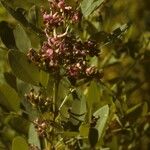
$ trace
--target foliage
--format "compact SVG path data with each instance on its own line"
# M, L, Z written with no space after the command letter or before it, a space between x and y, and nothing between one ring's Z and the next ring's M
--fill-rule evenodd
M129 1L109 0L53 0L49 1L31 0L22 1L16 0L0 0L0 104L0 150L6 149L19 150L17 149L46 150L57 149L55 150L106 149L118 150L127 149L137 149L148 150L150 147L150 84L149 79L150 71L149 67L150 63L150 14L149 7L150 3L146 0L135 0Z

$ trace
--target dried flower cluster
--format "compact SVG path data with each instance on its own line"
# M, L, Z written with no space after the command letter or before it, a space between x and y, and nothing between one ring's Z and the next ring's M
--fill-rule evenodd
M53 109L53 104L52 99L46 96L40 91L37 92L36 90L32 89L31 89L29 93L25 95L26 100L39 112L46 115L43 117L42 115L37 117L33 122L34 122L35 129L36 129L39 136L42 137L46 138L50 140L51 136L56 134L52 132L55 128L55 130L60 130L64 127L61 124L56 121L54 115L55 117L55 111Z
M89 62L88 59L89 57L98 56L99 54L99 50L95 42L90 40L84 42L80 39L75 36L70 30L70 26L74 24L74 23L78 23L81 19L81 15L79 11L74 10L71 6L67 6L64 1L65 0L53 0L49 2L50 4L50 12L43 10L42 11L45 28L44 30L45 34L47 40L43 42L43 44L38 54L35 50L31 49L30 49L28 53L28 58L37 65L41 68L51 73L57 74L61 75L66 76L70 79L74 80L83 79L90 78L88 79L95 78L100 79L102 75L94 66L89 66Z
M47 135L49 132L48 133L49 124L47 120L39 119L39 118L34 121L35 127L35 128L37 131L39 136L43 137L47 137Z
M52 101L49 97L43 96L39 90L39 92L35 92L34 88L33 90L32 88L28 94L25 94L26 99L32 106L37 108L38 109L40 110L38 111L44 112L48 111L52 111L52 104L53 106Z
M51 112L49 115L50 115L49 119L47 116L47 118L43 117L39 117L33 121L34 123L35 129L36 129L39 136L42 137L43 137L49 140L56 139L59 137L59 134L57 134L63 131L63 127L59 122L55 121L54 120L54 116ZM52 140L51 142L53 142Z
M34 144L29 144L29 150L41 150L37 147L39 146L32 145Z

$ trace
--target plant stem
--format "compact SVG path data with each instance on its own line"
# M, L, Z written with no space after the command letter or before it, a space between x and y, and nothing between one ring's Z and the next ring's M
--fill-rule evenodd
M88 123L92 122L91 121L92 115L92 105L91 108L89 106L88 117Z
M59 110L60 111L63 106L66 102L69 96L74 90L75 89L71 89L68 94L67 94L59 107L58 111Z
M53 111L54 113L56 109L56 105L55 107L56 103L56 84L54 80L53 91Z
M45 150L51 150L51 143L49 142L48 141L46 138L44 138Z
M57 115L57 104L58 92L59 82L58 78L55 78L53 89L53 107L54 117L54 121Z

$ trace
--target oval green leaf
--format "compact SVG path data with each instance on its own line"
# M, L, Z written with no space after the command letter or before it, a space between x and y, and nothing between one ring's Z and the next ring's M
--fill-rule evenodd
M29 61L25 54L19 51L9 51L8 56L10 66L13 72L17 77L25 82L29 83L33 85L39 86L40 85L45 86L47 85L49 76L48 73L45 72L41 70L39 70L39 68L32 63L30 62Z
M27 143L25 139L19 136L18 136L16 137L15 137L12 143L12 150L29 150L28 144Z
M34 126L31 122L29 129L28 139L28 143L32 144L32 145L36 146L40 149L41 149L40 146L40 142L37 131L36 131Z
M17 25L15 29L13 31L15 39L16 45L19 50L23 52L27 52L29 49L30 47L31 49L31 42L28 36L21 25Z
M20 99L18 95L15 90L8 85L6 84L0 84L0 104L7 109L11 111L19 111L20 107Z
M73 125L76 125L80 122L78 121L79 119L82 123L85 119L85 116L87 111L86 104L86 100L84 95L83 94L82 95L80 91L76 89L77 98L74 98L73 102L72 103L71 112L70 116L69 121L72 122ZM75 119L76 118L78 119Z
M100 141L103 136L104 130L105 129L107 120L109 116L109 107L110 106L106 105L102 107L96 111L93 115L94 116L97 118L99 118L95 127L98 131L99 137L99 139Z
M4 72L4 75L3 73L6 83L7 81L7 84L11 86L11 87L17 91L17 86L16 77L10 72Z
M90 84L90 85L87 89L86 98L89 108L93 108L92 107L94 103L98 103L100 100L100 89L96 82L94 81L93 80Z

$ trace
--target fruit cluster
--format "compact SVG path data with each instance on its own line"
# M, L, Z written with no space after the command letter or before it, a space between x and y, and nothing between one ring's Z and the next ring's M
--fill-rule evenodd
M30 49L28 53L28 55L27 53L29 59L41 68L49 72L54 74L58 74L63 76L67 76L69 79L76 80L90 78L88 79L95 78L100 79L102 75L96 67L92 66L89 65L89 58L94 56L98 56L99 54L99 50L97 45L94 41L90 40L86 41L83 42L81 39L76 37L74 33L70 30L70 26L75 23L77 23L82 20L81 19L81 14L79 11L75 10L70 6L67 6L64 1L65 0L54 0L50 1L50 12L43 10L42 11L44 24L45 26L44 32L47 40L43 42L43 44L39 52L34 51L36 50Z

